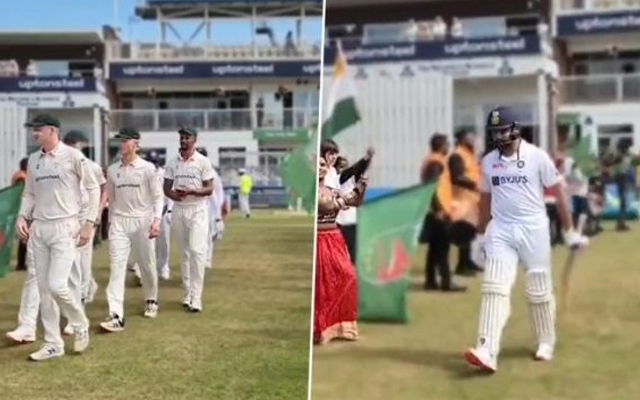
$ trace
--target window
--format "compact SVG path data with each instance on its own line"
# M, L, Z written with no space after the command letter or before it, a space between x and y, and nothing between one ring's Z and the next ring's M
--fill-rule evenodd
M601 153L608 151L616 151L618 144L626 144L630 146L634 144L633 138L634 134L633 125L629 124L610 124L606 125L598 125L598 137L599 149Z

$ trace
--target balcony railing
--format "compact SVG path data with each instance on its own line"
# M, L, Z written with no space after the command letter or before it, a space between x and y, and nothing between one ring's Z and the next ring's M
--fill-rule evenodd
M266 60L279 59L320 59L320 46L306 44L291 47L281 46L277 47L271 46L255 46L249 45L241 46L207 45L179 46L167 43L133 43L111 42L107 44L108 59L112 61L121 61L125 60L136 61L149 61L160 60L164 61L175 60L251 60L262 59Z
M640 74L614 74L610 75L567 76L560 79L560 91L563 103L600 103L623 102L640 102Z
M278 113L274 112L245 109L184 110L174 109L172 110L111 110L111 117L112 130L118 130L123 127L134 127L142 131L176 131L180 126L187 125L205 131L225 131L252 130L257 128L286 129L308 128L317 122L318 109L285 109Z
M640 8L640 0L560 0L560 10L570 12L604 11L623 10L627 10L631 8Z

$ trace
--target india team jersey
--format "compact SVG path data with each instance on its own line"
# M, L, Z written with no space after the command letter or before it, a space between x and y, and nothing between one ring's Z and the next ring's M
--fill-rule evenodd
M31 154L28 164L27 175L20 214L28 218L44 221L75 217L80 218L82 193L83 190L99 190L99 184L87 158L78 150L59 142L58 147L47 153L40 151ZM85 212L91 214L97 212L97 207L91 207Z
M547 217L543 193L544 187L550 187L559 182L560 175L548 154L541 149L521 139L518 151L510 157L501 156L496 149L484 157L482 161L482 176L481 191L491 194L491 213L494 220L506 223L533 224L547 223Z
M212 180L214 176L213 168L209 159L195 150L193 154L188 160L183 159L180 154L170 161L167 166L165 172L165 179L173 180L173 189L201 189L204 181ZM174 206L185 205L192 205L201 204L208 201L207 197L188 196L181 201L174 204Z
M116 162L109 167L107 173L107 187L110 206L110 214L117 216L130 217L148 217L152 215L156 218L161 218L163 205L163 193L154 165L143 159L137 157L132 163L126 165L121 162Z

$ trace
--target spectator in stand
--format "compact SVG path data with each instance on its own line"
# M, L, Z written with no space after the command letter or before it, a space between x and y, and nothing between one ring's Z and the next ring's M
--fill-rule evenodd
M417 24L418 31L417 32L417 40L420 41L431 41L433 38L432 30L431 25L429 22L423 21Z
M404 33L404 39L411 42L416 41L418 33L418 27L414 19L410 19L407 24L407 26Z
M297 51L296 46L293 39L293 33L292 31L288 31L285 42L285 55L289 56L293 56L297 54Z
M437 16L433 24L432 29L433 35L435 40L444 40L447 34L447 26L445 22L441 16Z
M464 35L463 27L461 22L457 17L453 17L450 28L450 36L453 38L462 38Z
M29 62L26 68L25 72L27 76L36 76L37 74L37 72L35 64L33 60L29 60Z

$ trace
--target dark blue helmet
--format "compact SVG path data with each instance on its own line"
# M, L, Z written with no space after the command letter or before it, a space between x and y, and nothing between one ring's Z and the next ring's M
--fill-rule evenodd
M512 109L508 107L500 106L490 111L486 123L486 134L501 150L513 143L520 137L519 132L519 125L515 114ZM500 137L496 137L497 132L501 132Z

